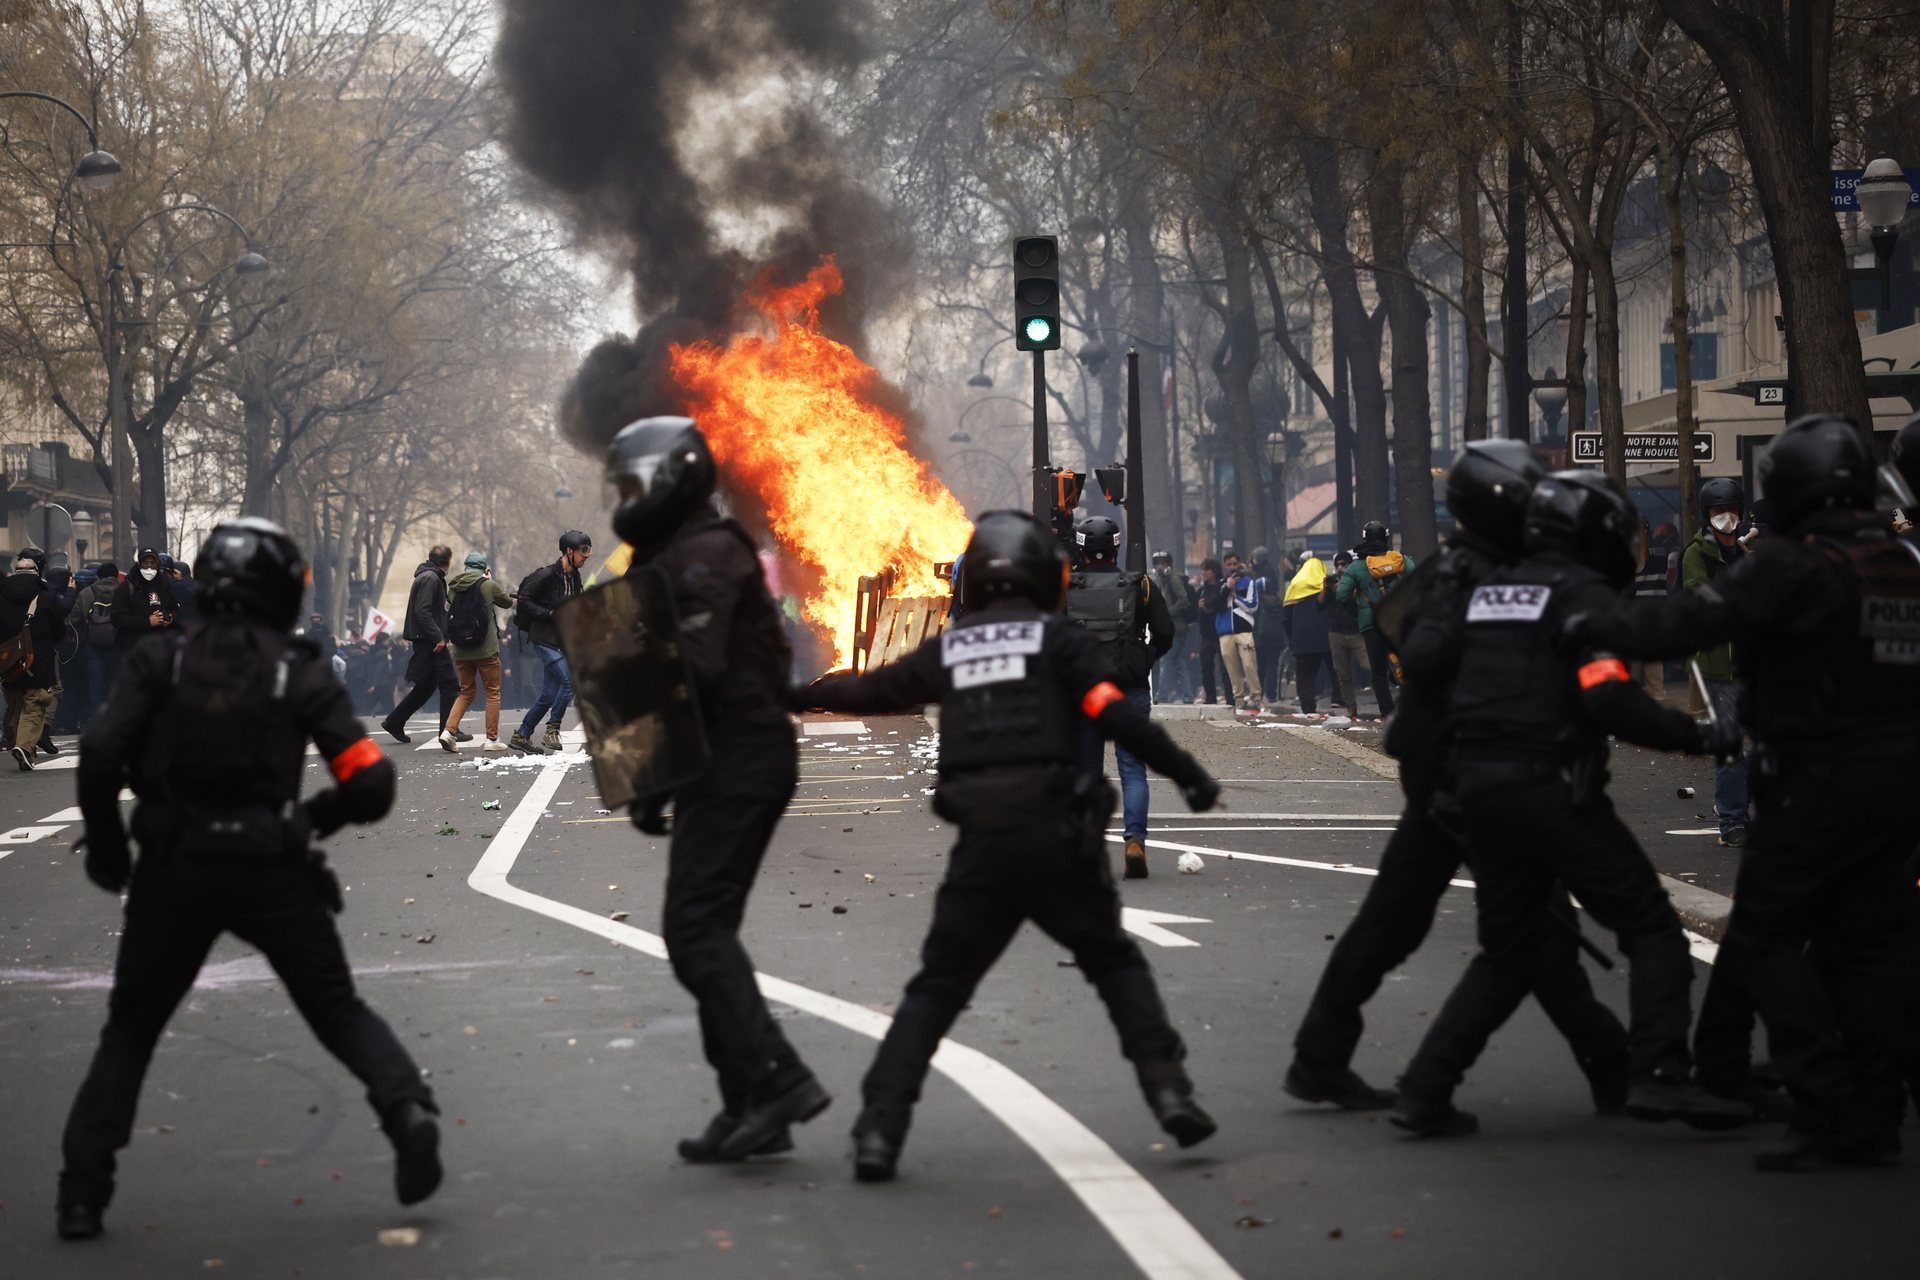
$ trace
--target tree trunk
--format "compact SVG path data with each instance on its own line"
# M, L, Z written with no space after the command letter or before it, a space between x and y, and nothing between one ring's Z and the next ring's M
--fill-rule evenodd
M1172 468L1153 465L1153 461L1170 457L1167 415L1162 393L1166 355L1170 354L1171 337L1166 316L1164 290L1149 212L1141 201L1130 202L1124 224L1130 280L1129 327L1139 347L1139 366L1142 446L1144 461L1140 469L1145 486L1146 524L1150 550L1175 550L1181 546L1180 500Z
M1413 279L1408 258L1410 216L1404 192L1405 167L1392 163L1378 167L1367 183L1368 213L1376 266L1373 276L1390 325L1393 417L1393 463L1402 548L1417 560L1427 558L1437 546L1431 465L1430 357L1427 336L1431 310L1420 287Z
M1329 139L1302 136L1299 143L1309 187L1310 211L1319 240L1321 272L1328 288L1335 334L1346 356L1353 416L1353 448L1355 519L1360 522L1388 520L1389 498L1386 435L1387 408L1377 332L1362 300L1352 254L1347 242L1347 223L1337 144Z
M1776 8L1767 22L1711 0L1660 0L1663 11L1707 52L1726 85L1767 228L1784 318L1789 380L1787 415L1823 413L1845 415L1870 432L1872 419L1850 293L1841 276L1848 264L1824 179L1830 165L1830 123L1827 112L1827 51L1831 45L1833 5L1795 5L1806 16L1801 40L1790 45Z
M1256 545L1268 545L1264 511L1265 461L1255 424L1249 381L1259 362L1259 341L1251 274L1251 255L1245 240L1228 221L1226 210L1211 200L1203 205L1221 250L1226 289L1225 332L1222 357L1214 363L1222 394L1234 468L1234 488L1231 527L1236 549L1246 557Z
M1478 156L1471 154L1463 157L1456 173L1456 197L1462 260L1461 308L1466 330L1465 350L1466 378L1463 435L1468 442L1488 438L1491 348L1487 339L1485 295L1485 249L1476 177Z

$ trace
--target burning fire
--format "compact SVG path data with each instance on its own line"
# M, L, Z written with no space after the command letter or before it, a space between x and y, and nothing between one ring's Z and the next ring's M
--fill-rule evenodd
M847 347L819 333L818 304L844 287L839 269L828 259L801 283L783 289L761 284L746 299L766 320L772 335L736 334L724 350L706 341L671 348L673 374L731 486L752 493L764 502L772 531L789 554L819 572L818 586L803 601L803 616L833 639L838 667L851 663L856 579L893 567L896 596L941 595L947 589L932 573L936 561L952 561L969 539L972 527L959 502L909 449L901 422L868 401L879 376Z

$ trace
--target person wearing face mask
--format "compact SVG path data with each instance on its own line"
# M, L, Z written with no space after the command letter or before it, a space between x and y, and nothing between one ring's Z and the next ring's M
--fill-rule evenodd
M17 555L13 572L0 583L0 633L10 637L26 629L30 636L33 660L22 674L4 684L9 749L21 772L33 770L37 754L52 745L41 741L50 731L59 689L58 645L76 594L63 583L48 582L45 551L29 546Z
M1754 528L1745 518L1745 494L1739 479L1718 476L1701 484L1699 506L1705 526L1686 549L1681 559L1680 586L1692 591L1719 579L1746 554ZM1729 763L1716 765L1714 796L1721 846L1744 846L1748 821L1747 760L1743 757ZM1730 642L1702 651L1694 656L1717 718L1724 723L1734 723L1740 691Z
M109 614L115 633L115 651L123 656L131 651L143 637L165 629L181 629L181 609L176 592L177 584L171 575L162 571L162 554L150 546L140 551L135 572L128 575L115 592Z

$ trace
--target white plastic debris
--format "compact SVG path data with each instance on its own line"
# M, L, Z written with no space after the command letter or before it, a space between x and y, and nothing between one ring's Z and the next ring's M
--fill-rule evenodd
M1186 852L1179 857L1176 863L1176 870L1182 874L1196 874L1204 869L1204 861L1198 854L1191 852Z

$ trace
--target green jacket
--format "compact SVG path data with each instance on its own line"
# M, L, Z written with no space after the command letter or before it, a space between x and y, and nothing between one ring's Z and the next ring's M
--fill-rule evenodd
M1350 609L1356 609L1359 628L1362 632L1373 629L1372 606L1385 599L1385 593L1371 575L1364 557L1357 557L1340 575L1335 592L1337 600ZM1397 580L1403 580L1415 569L1415 560L1409 555L1403 555L1404 569Z
M1694 589L1723 575L1730 566L1722 554L1724 549L1710 529L1702 529L1681 555L1680 584L1683 589ZM1736 678L1731 641L1700 652L1693 657L1699 664L1702 677L1708 681L1731 682Z
M488 604L496 608L510 607L513 598L501 587L479 570L466 570L448 579L449 616L453 612L455 598L478 584ZM478 661L497 656L499 648L497 619L489 608L488 613L488 625L481 644L473 646L449 645L454 661Z

